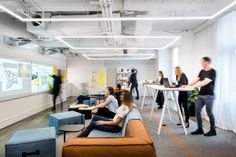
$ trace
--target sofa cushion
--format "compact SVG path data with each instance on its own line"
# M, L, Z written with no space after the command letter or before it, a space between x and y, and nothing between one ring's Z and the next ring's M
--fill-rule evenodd
M125 136L127 125L130 120L142 120L142 118L137 108L133 108L131 112L130 111L126 118L121 132L122 132L121 135L124 136Z
M93 130L89 135L89 137L118 137L125 136L126 129L127 125L130 120L142 120L142 118L138 110L136 109L138 108L133 108L131 112L129 112L129 113L125 119L124 121L125 121L123 125L122 131L118 133L113 133L102 131L97 130Z
M115 133L108 132L97 130L93 130L89 135L88 137L121 137L121 132Z

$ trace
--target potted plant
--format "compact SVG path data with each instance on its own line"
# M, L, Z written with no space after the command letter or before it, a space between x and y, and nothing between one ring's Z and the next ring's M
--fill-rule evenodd
M190 104L189 107L190 116L195 116L195 105L197 98L197 97L199 94L199 89L197 88L195 88L191 93L188 100L189 104Z

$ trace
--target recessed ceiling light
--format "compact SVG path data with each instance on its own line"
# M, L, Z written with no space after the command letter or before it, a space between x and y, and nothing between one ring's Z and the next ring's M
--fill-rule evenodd
M213 19L226 11L232 7L236 4L236 1L233 1L233 2L226 6L222 9L218 11L214 14L210 16L199 16L183 17L185 16L175 17L137 17L113 18L39 18L41 19L35 18L23 18L14 12L0 4L0 9L1 9L6 12L10 15L24 22L41 21L49 22L51 21L55 22L80 21L120 21L136 21L140 20L142 21L151 20L155 21L160 20L158 21L165 20L204 20L208 20Z

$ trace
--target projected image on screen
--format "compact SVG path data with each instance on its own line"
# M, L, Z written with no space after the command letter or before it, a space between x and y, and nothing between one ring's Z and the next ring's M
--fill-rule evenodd
M2 85L2 89L3 91L12 90L17 90L22 89L22 80L18 78L18 68L17 63L10 63L4 62L3 65L3 74Z
M32 88L31 86L32 92L36 92L45 91L49 90L49 85L51 80L49 76L50 72L51 74L52 68L53 67L46 66L44 65L32 64L32 71L31 80Z
M21 78L30 78L31 74L31 66L32 65L28 64L19 63L18 66L18 77Z
M30 94L31 90L31 64L32 63L23 61L12 59L6 59L0 58L0 101L23 96L28 95Z

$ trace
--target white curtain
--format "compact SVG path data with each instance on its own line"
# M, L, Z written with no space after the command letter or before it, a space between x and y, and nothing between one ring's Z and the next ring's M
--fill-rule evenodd
M214 25L215 29L215 48L216 54L215 58L217 59L216 65L217 73L217 84L215 92L216 92L216 97L214 110L216 118L216 122L218 126L224 129L234 131L236 134L236 12L232 12L218 20Z

